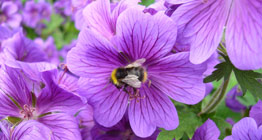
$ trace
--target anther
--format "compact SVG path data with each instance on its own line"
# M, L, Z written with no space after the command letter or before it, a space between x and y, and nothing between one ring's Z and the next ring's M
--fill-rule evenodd
M35 110L35 108L33 108L29 107L26 103L23 107L23 110L20 111L20 114L23 115L23 119L28 119L28 120L33 117L33 113Z
M65 74L68 70L67 65L63 63L62 62L59 66L60 68L64 70L61 76L59 77L58 84L60 84L60 83L63 78Z

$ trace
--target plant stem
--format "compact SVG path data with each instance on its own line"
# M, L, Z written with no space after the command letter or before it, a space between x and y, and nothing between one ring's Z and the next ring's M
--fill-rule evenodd
M202 111L199 113L197 114L200 115L210 113L216 108L223 99L226 93L226 90L228 86L229 81L230 77L227 81L226 79L213 95L211 99Z

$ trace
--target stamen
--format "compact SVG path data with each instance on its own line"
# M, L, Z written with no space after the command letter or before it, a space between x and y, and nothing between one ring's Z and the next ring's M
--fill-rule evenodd
M29 107L26 103L23 107L23 110L20 111L20 114L23 115L23 119L29 120L29 119L33 118L34 114L33 116L33 112L35 111L35 108Z
M65 74L68 70L67 65L63 63L58 66L64 70L61 76L59 77L58 84L60 84L60 83L63 78Z
M137 103L138 102L140 101L138 100L145 99L145 95L141 97L140 92L139 94L139 89L135 89L134 87L134 94L129 93L131 92L127 92L129 95L129 101L131 101L135 99Z

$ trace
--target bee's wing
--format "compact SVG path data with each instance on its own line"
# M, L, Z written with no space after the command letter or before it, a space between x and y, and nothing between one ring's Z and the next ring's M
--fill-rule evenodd
M140 88L141 86L141 81L139 81L138 76L134 75L128 75L123 79L121 81L127 84L132 87L136 88Z
M140 58L142 59L139 59L132 63L126 66L125 68L138 67L142 65L146 60L145 58Z

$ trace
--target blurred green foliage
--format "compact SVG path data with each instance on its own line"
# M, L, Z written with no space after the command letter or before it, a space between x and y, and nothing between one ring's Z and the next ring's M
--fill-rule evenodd
M143 5L148 6L156 1L154 0L141 0L141 3L139 4Z

